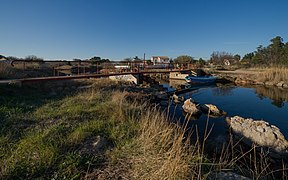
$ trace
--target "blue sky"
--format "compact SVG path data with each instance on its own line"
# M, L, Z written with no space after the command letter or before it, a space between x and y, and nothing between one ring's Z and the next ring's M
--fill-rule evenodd
M213 51L225 51L230 53L243 55L254 51L260 44L269 45L269 40L278 35L288 42L288 0L283 0L0 0L0 55L22 57L33 55L47 59L72 59L77 58L84 59L98 56L115 60L138 56L142 58L145 52L147 57L154 55L164 55L174 58L180 55L188 55L198 58L208 59Z

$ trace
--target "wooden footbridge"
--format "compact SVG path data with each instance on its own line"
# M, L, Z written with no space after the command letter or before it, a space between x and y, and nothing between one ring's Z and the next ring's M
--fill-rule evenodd
M116 73L96 74L73 75L69 76L57 76L45 77L25 78L20 79L4 80L0 81L0 84L17 84L21 86L22 84L42 82L52 81L71 80L78 79L82 79L99 78L112 76L121 77L130 75L134 76L137 80L137 84L141 83L143 79L143 75L148 74L165 74L173 72L186 72L189 70L187 69L185 70L162 70L148 71L128 72Z

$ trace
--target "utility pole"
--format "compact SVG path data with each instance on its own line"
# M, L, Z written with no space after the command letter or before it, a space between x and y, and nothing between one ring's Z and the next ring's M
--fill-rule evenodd
M144 55L143 64L145 70L146 62L145 58L145 54L144 52Z

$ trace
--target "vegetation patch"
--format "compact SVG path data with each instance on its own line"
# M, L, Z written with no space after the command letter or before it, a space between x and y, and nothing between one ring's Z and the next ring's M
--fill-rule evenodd
M263 82L271 82L275 83L284 82L288 83L288 68L284 67L272 67L268 68L261 68L256 70L260 72L255 75L257 80Z
M208 155L204 154L205 142L192 144L190 139L191 133L186 128L189 121L184 124L176 124L171 122L165 113L150 105L135 102L135 93L124 92L122 84L98 79L89 89L72 93L68 95L46 96L35 89L2 88L1 92L8 94L0 98L0 114L1 118L0 135L0 179L33 179L37 178L52 179L78 179L82 178L103 179L198 179L205 178L213 172L228 168L233 171L237 169L236 162L244 156L231 154L230 146L223 150L221 157L208 159ZM256 168L251 170L251 174L261 175L265 173ZM22 93L20 99L18 93Z

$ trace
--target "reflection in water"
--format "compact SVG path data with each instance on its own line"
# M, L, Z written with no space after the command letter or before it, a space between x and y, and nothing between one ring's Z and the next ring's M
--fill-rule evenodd
M177 89L183 89L181 88L185 87L186 81L184 80L178 80L170 79L169 84L169 86L174 88Z
M236 87L228 86L220 86L220 87L212 89L212 92L214 96L228 96L233 94L233 91L232 90Z
M268 88L266 87L258 87L254 86L247 88L248 87L222 86L218 87L212 86L204 86L197 88L192 88L180 96L185 96L185 99L191 98L202 105L205 104L211 104L215 105L226 112L228 117L239 116L249 118L264 120L280 128L285 137L288 138L288 126L287 119L288 113L287 109L288 105L288 93L287 89L282 89L275 87ZM227 125L225 117L213 117L209 116L209 124L214 127L212 133L209 137L213 138L224 135L227 131ZM198 127L199 132L204 132L207 118L207 114L203 114L199 117L191 117L189 125ZM182 104L175 105L170 105L170 112L172 112L175 119L180 119L181 122L185 122L186 116L183 112ZM199 120L192 121L192 120L197 119Z
M288 101L288 90L286 89L275 87L255 86L247 86L245 87L254 88L256 93L260 99L264 99L267 97L272 100L272 104L275 106L280 108L283 107L285 102ZM230 86L220 86L217 88L213 88L212 91L213 95L216 96L229 96L233 95L233 89L236 87ZM185 80L171 80L170 78L169 85L171 87L177 89L184 89L185 87L185 85L187 85Z
M256 93L260 99L265 99L263 98L267 97L272 100L272 104L279 108L283 107L285 102L288 101L288 90L286 89L274 87L273 87L258 86L254 87Z

